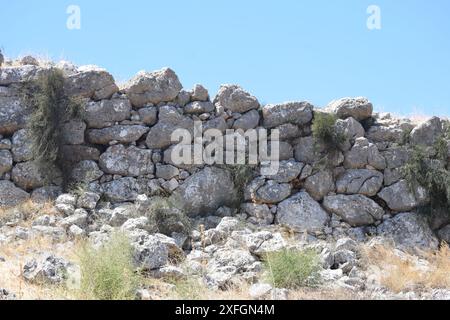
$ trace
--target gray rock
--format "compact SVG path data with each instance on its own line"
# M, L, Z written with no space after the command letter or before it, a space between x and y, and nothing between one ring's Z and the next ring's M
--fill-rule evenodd
M154 270L165 266L168 261L168 257L169 253L166 245L165 245L155 236L150 235L146 235L141 237L131 244L133 245L134 251L133 255L136 265L145 269L150 270Z
M172 197L179 206L184 209L187 214L193 216L201 214L207 214L213 212L222 206L232 207L236 200L237 196L233 180L229 171L212 167L206 167L206 168L189 177L185 181L175 192Z
M390 186L395 183L399 181L404 178L404 175L401 168L392 168L394 169L386 168L384 172L384 185L386 186Z
M161 178L167 180L169 180L179 175L180 172L179 169L174 166L170 165L163 165L157 164L156 167L156 173L155 173L157 178Z
M438 241L428 224L425 217L417 213L409 212L407 213L400 213L393 218L385 221L379 226L377 228L377 233L380 235L393 240L394 242L399 248L411 251L420 250L435 250L438 246Z
M213 103L208 101L195 101L188 104L184 107L184 112L187 114L200 114L213 112L215 109L215 107Z
M79 120L72 120L62 125L62 141L64 144L73 145L79 145L84 143L84 139L86 127L86 125L83 121Z
M374 142L392 142L401 143L404 135L404 130L397 126L388 126L376 125L371 127L367 132L366 135L368 139Z
M354 145L350 151L345 154L344 165L346 168L353 169L360 169L364 168L369 165L376 169L380 170L384 170L386 167L386 160L379 151L376 145L371 143L365 138L357 138Z
M297 142L294 147L295 158L297 161L309 164L313 164L320 159L320 148L322 147L317 145L315 139L311 136L303 137L297 140Z
M123 89L129 98L133 106L138 107L138 108L150 103L155 105L164 102L168 102L174 100L178 95L182 87L182 86L175 72L169 68L164 68L160 70L152 72L141 71L126 84Z
M190 92L183 89L181 89L175 101L179 106L183 107L191 101L191 94Z
M324 196L335 190L335 185L332 173L328 170L322 170L309 177L305 180L304 187L309 194L317 201L322 200Z
M70 265L70 263L63 259L55 256L51 254L44 254L43 256L37 259L33 259L25 264L23 268L22 275L27 281L34 283L39 283L60 284L66 279L67 269Z
M280 136L280 140L288 140L297 138L301 136L302 134L302 130L297 125L289 123L285 123L275 128L279 130Z
M39 165L36 162L31 161L25 162L17 164L13 169L11 177L15 184L21 188L25 190L32 190L44 186L45 182L45 177Z
M404 147L394 147L396 148L392 148L388 149L382 153L384 157L386 160L386 165L388 169L400 168L404 166L409 160L411 155L411 151Z
M263 226L265 225L269 225L273 224L274 220L274 216L268 206L264 204L261 204L246 203L241 205L241 210L247 214L249 215L248 221L257 225Z
M194 127L193 120L188 117L184 116L174 107L166 106L160 108L159 119L158 123L151 128L147 136L146 145L151 149L162 149L166 148L176 143L171 141L171 136L173 132L177 129L184 129L188 130L192 135Z
M0 190L3 190L0 193L0 208L13 207L29 199L30 195L22 189L16 187L12 182L4 180L0 180Z
M135 142L140 139L143 135L149 131L148 127L140 125L116 125L111 127L102 129L92 129L87 131L88 140L94 144L101 144L106 145L113 141L116 141L120 143L130 143Z
M262 108L262 113L264 121L264 127L271 128L279 126L284 124L289 123L301 126L305 125L311 122L313 115L313 107L310 103L306 102L288 102L288 103L272 105L267 105Z
M153 174L154 172L154 166L152 162L152 150L140 149L134 146L126 147L120 144L109 147L100 157L99 166L106 173L119 175L136 177L144 175Z
M87 226L88 220L88 216L87 212L83 209L78 209L76 210L75 210L73 215L67 217L62 220L61 219L60 225L64 227L68 228L73 225L75 225L83 229Z
M24 103L20 97L20 93L15 89L7 87L0 87L0 135L8 135L12 134L16 131L25 127L28 119L32 111L30 107ZM3 75L2 73L4 69L0 69L0 84L1 82L1 78Z
M97 204L100 199L100 195L96 193L90 192L84 192L84 193L80 195L77 201L77 206L81 208L91 210L96 208Z
M75 182L89 183L97 180L101 178L104 173L99 168L96 162L91 160L86 160L80 162L73 167L71 174L71 179Z
M261 232L252 233L245 237L245 242L248 249L251 253L259 257L264 259L267 255L269 253L277 252L287 247L288 243L287 242L280 233L273 233L269 231L259 231Z
M329 196L324 198L323 205L326 210L339 216L346 222L355 227L370 225L376 221L381 220L384 214L384 210L374 201L362 195L337 195L335 196Z
M257 202L265 203L270 204L275 204L280 202L287 198L291 195L292 187L290 184L284 184L278 183L272 180L269 180L262 186L256 191L256 195L254 199Z
M140 118L143 123L147 125L152 126L157 123L158 119L158 111L156 107L143 107L145 108L140 108L138 111Z
M122 178L103 184L104 191L104 195L112 202L117 202L134 201L140 193L140 187L136 179L129 177L125 177L127 178Z
M248 130L256 128L258 125L260 120L260 116L257 110L251 110L235 121L233 125L233 129L238 130L236 129L241 129L245 131Z
M115 93L119 91L119 89L115 83L114 78L106 71L96 66L89 65L80 67L77 69L77 73L70 75L65 79L64 88L68 96L76 95L97 100L108 99Z
M432 117L432 118L422 123L412 130L410 134L410 143L413 145L419 145L430 146L434 145L437 140L444 134L445 126L445 121L437 117Z
M196 84L193 89L191 93L191 97L192 101L205 101L209 100L209 95L208 90L201 85L200 84Z
M15 300L17 299L15 294L14 294L7 290L3 288L0 288L0 301ZM3 58L0 53L0 67L3 62Z
M10 171L13 167L13 158L11 154L8 150L0 150L0 177L4 174Z
M371 117L373 110L373 105L367 99L362 97L356 98L344 98L337 100L331 102L326 108L327 111L335 113L339 118L344 119L351 117L359 121L361 121Z
M260 105L259 104L258 100L247 92L243 90L240 86L236 85L222 85L220 88L218 93L214 100L214 104L217 106L233 112L244 113L253 109L258 109Z
M413 193L408 184L405 180L402 180L392 185L381 190L381 191L378 195L381 199L385 201L390 209L398 212L407 211L411 210L426 202L427 198L426 190L422 188L417 188Z
M23 65L30 65L39 66L39 61L35 58L32 56L29 55L24 57L20 60L20 64Z
M30 65L25 66L15 67L4 67L0 69L0 86L9 86L13 84L18 84L31 81L36 80L41 76L47 74L51 70L48 68L44 68L36 66Z
M263 283L256 283L258 284L253 284L249 289L249 294L252 299L257 300L264 300L270 298L270 294L272 290L273 289L271 285Z
M368 196L375 196L383 185L383 180L384 178L383 174L375 170L361 169L353 169L349 170L346 170L338 179L336 183L336 188L338 193L349 194L360 194Z
M92 102L87 103L85 112L83 113L83 117L87 124L89 128L95 128L99 129L111 126L118 122L124 121L130 117L131 111L131 105L128 99L123 97L118 98L114 98L110 100L103 100L96 102Z
M267 176L267 179L268 178L275 181L279 183L288 183L298 178L302 171L305 165L302 163L298 162L294 160L283 160L285 161L280 161L279 165L279 169L277 174L272 176Z
M62 188L59 186L45 186L34 190L33 191L31 195L31 200L36 203L44 203L50 201L56 200L57 197L62 194Z
M439 238L443 241L447 242L447 244L450 244L450 225L448 225L440 229L437 233Z
M343 143L341 143L340 148L345 151L349 150L357 138L364 137L365 131L362 125L358 121L351 117L344 120L340 119L336 120L335 128L336 132L340 134L345 139Z
M13 154L14 160L16 162L23 162L32 160L33 156L31 139L28 135L28 132L24 129L15 132L12 138L12 146L11 150Z
M302 191L282 202L278 206L276 219L277 223L293 229L298 232L305 232L303 231L312 232L321 231L325 227L329 220L327 212L323 210L319 203L314 200L308 193Z
M88 146L78 145L64 145L61 149L62 155L65 160L73 163L77 163L81 161L88 160L98 161L100 156L100 152L97 148Z

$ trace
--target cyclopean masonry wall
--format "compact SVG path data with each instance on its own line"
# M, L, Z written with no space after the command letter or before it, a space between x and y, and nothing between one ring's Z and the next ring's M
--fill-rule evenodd
M83 207L91 216L100 215L105 209L126 207L131 202L141 204L153 196L162 195L174 198L189 217L236 215L256 225L278 224L319 239L338 239L346 235L361 241L368 236L377 235L390 237L400 246L420 248L436 248L440 240L450 241L450 215L442 215L431 221L414 210L427 201L426 189L412 193L400 170L411 155L410 145L403 143L405 132L410 132L410 144L430 146L443 132L444 120L435 117L417 126L407 119L397 119L388 114L374 114L372 105L366 98L346 98L331 102L324 111L336 114L339 118L335 128L345 135L345 140L332 160L332 166L316 168L328 150L317 146L311 134L314 107L306 102L293 102L261 106L257 99L238 85L223 85L213 99L202 85L197 85L191 90L184 90L176 74L167 68L154 72L140 72L120 89L108 71L92 66L76 67L66 62L44 67L33 64L17 66L3 66L0 70L0 207L12 207L28 199L39 201L56 198L63 192L58 185L46 185L39 168L33 161L30 142L26 129L27 122L33 110L20 99L20 87L52 68L60 68L64 73L66 94L84 97L85 109L82 121L72 121L64 124L64 145L62 150L73 163L72 176L74 180L86 184L86 192L79 199L61 196L55 206L67 216L73 215L76 207ZM241 193L231 172L222 166L178 165L171 160L171 133L178 128L192 129L194 121L202 121L204 128L216 128L223 132L228 129L280 129L280 170L276 176L261 176L258 165L253 169L254 176L245 187L240 205L235 205ZM117 219L117 215L109 215L107 219Z

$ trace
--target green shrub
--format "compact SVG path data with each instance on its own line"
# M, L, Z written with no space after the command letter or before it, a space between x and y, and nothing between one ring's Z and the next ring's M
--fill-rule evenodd
M336 129L336 125L337 117L333 114L318 112L314 112L314 119L312 123L312 134L314 138L317 143L322 144L329 149L338 149L340 144L341 144L346 140L342 133L339 133Z
M313 250L305 250L303 251L286 249L284 250L267 254L264 263L268 278L272 285L278 288L285 288L294 289L307 286L314 286L318 283L320 278L319 273L320 269L321 269L318 256Z
M191 221L182 208L176 202L173 198L160 196L162 197L151 197L149 205L145 207L146 211L141 213L149 218L149 224L151 227L149 231L157 233L161 233L170 236L174 232L186 234L189 234L192 228Z
M70 168L66 168L66 162L62 155L61 148L63 143L62 136L62 127L64 122L81 117L82 111L81 104L74 98L69 98L64 91L64 78L62 72L56 69L53 69L35 81L33 81L24 86L22 96L26 103L32 107L33 111L28 124L28 131L32 146L33 157L48 180L54 179L55 171L55 167L60 171L63 177L63 182L65 188L67 186L70 172Z
M403 168L403 173L412 191L413 191L419 186L423 187L428 192L430 200L429 204L421 208L424 213L432 213L443 209L448 212L450 208L450 172L448 169L447 156L447 152L445 152L445 158L442 150L439 150L439 141L438 145L431 151L419 146L415 146L408 162Z
M89 243L84 244L79 255L81 274L80 296L85 299L102 300L130 300L135 298L135 293L140 281L139 275L135 273L132 254L132 248L128 239L125 235L118 233L114 233L108 242L99 248L95 248Z

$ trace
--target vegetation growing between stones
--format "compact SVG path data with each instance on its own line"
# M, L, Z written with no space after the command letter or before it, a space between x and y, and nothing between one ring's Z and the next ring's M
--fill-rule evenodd
M312 287L317 285L320 280L320 265L318 255L312 250L306 250L302 251L291 249L286 249L280 251L267 254L265 259L264 264L268 277L268 279L274 287L279 288L297 289L301 287Z
M48 181L55 179L55 167L59 170L62 175L64 188L68 185L70 172L61 150L63 144L62 131L63 124L69 120L82 118L82 109L81 104L77 99L68 97L64 91L64 78L62 72L56 69L53 69L38 79L27 84L24 88L22 95L27 104L33 108L32 114L28 123L28 131L32 146L33 157Z
M245 189L248 183L253 179L254 175L253 168L248 165L227 165L227 170L231 173L233 182L237 191L238 200L237 201L239 205L244 199L244 195Z
M154 197L150 199L151 202L147 210L146 215L149 220L149 224L152 228L152 232L165 234L166 235L171 236L173 232L185 234L189 234L192 228L192 225L190 220L185 213L176 202L176 201L169 197Z
M337 131L335 126L336 124L337 118L334 114L319 112L314 112L314 119L311 127L313 136L316 142L317 143L322 144L329 150L337 150L340 144L344 142L345 138L342 134Z
M78 293L81 299L110 300L130 300L135 299L137 289L141 280L139 275L135 273L132 254L132 248L128 239L124 234L118 233L114 233L108 242L99 248L92 247L92 244L84 243L79 254L81 274L81 285Z
M447 150L447 142L443 139L439 139L431 151L419 146L415 146L408 162L403 168L403 172L413 192L419 186L423 187L429 193L429 204L421 208L421 211L428 214L443 210L449 212L450 206L450 172L448 167ZM443 143L445 143L445 153L443 150Z

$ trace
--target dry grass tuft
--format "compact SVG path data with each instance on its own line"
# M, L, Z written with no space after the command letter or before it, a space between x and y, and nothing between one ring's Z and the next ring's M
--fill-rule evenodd
M13 220L19 221L18 225L26 227L29 227L32 221L36 218L43 215L55 215L57 214L56 210L53 205L53 202L49 201L44 203L40 203L34 202L30 199L14 207L8 208L0 208L0 226Z
M443 245L437 252L422 252L422 258L404 253L390 247L383 246L363 247L363 253L368 264L377 266L380 270L379 280L382 285L396 293L412 290L446 289L450 289L450 250L447 245Z

